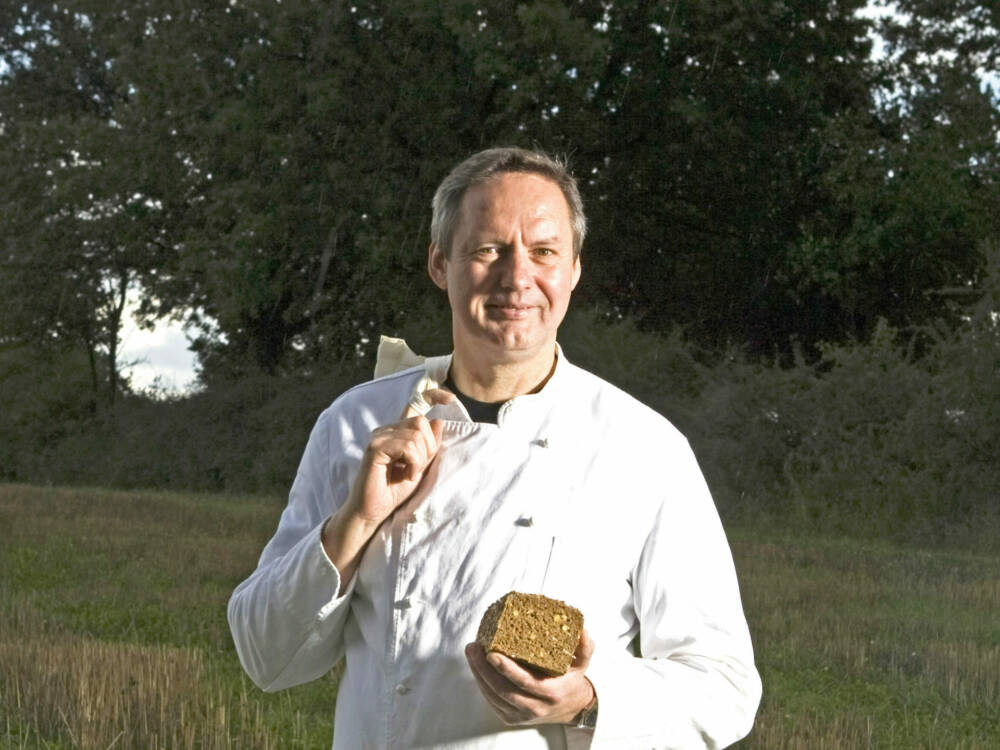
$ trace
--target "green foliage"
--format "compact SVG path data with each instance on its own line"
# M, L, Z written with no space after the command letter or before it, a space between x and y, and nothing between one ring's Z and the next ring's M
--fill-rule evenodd
M1000 420L1000 332L995 319L1000 265L993 274L980 282L978 311L956 330L944 325L925 329L920 338L906 337L882 320L870 342L828 345L815 365L800 357L794 365L750 359L735 351L722 357L700 349L677 330L667 337L642 331L629 321L609 322L596 311L579 310L569 315L560 338L568 359L599 374L670 418L691 440L723 514L729 518L769 518L782 527L837 528L853 534L928 540L971 534L977 525L996 521L1000 466L996 457ZM0 423L5 478L17 480L133 487L159 487L286 492L307 437L319 412L350 385L370 377L371 359L358 358L356 366L301 379L259 375L216 385L184 398L160 400L134 396L123 400L114 419L91 420L85 388L60 390L61 377L36 380L30 364L11 359L1 388L8 418ZM388 332L406 337L417 352L432 355L447 352L446 309L433 305L413 310L406 326ZM80 379L86 374L70 360L60 361Z
M754 515L765 511L805 527L834 527L853 533L935 540L950 535L969 534L977 525L996 522L1000 466L995 449L1000 433L997 410L1000 399L1000 329L995 318L996 280L983 290L980 312L955 331L943 326L925 331L924 353L918 358L913 343L882 320L870 342L826 346L820 366L787 368L737 360L703 391L701 405L704 421L694 443L701 448L707 472L725 500L740 499L734 509Z
M601 46L579 38L587 26L557 3L481 8L469 4L365 5L319 9L311 2L233 4L223 10L198 9L190 14L159 14L144 47L161 65L135 76L135 86L156 113L162 131L173 133L174 148L195 166L184 182L190 196L168 272L150 286L160 299L198 311L196 324L209 319L199 346L205 379L238 377L254 369L275 373L325 366L355 355L358 344L402 323L409 308L432 288L428 281L413 286L407 280L424 277L429 198L448 166L488 140L529 142L521 132L543 106L537 87L558 89L583 101L585 83L564 77L550 83L552 48L567 57L554 67L587 69ZM205 84L191 92L191 79ZM175 54L187 48L199 54Z
M832 197L822 178L831 166L832 123L850 112L870 116L873 106L865 78L869 48L864 21L854 14L865 3L643 3L610 8L608 36L614 50L601 89L609 131L594 159L595 176L587 196L594 217L589 272L597 277L599 297L646 329L663 330L682 323L691 337L707 346L746 345L756 354L768 354L798 332L809 338L836 338L841 334L832 318L821 332L810 328L816 294L795 296L785 276L790 251L812 218L822 214Z
M879 30L889 43L890 53L913 72L923 73L944 63L959 70L996 72L1000 64L1000 11L994 3L981 3L974 0L954 0L950 2L935 0L896 0L894 6L899 13L885 17ZM920 51L932 50L937 54L930 56L921 56Z
M48 349L34 350L25 345L8 345L0 347L0 480L10 480L20 476L41 476L46 446L59 444L72 438L73 434L90 424L95 412L97 396L92 389L86 360L81 352Z
M798 346L815 358L818 342L866 339L880 316L902 329L942 317L938 290L966 285L981 269L980 242L997 236L997 107L976 76L996 66L993 11L965 3L905 2L910 19L881 22L890 55L878 64L870 60L872 21L856 14L866 2L598 2L316 4L305 0L189 4L30 0L8 4L0 32L0 165L8 179L0 188L4 273L0 279L1 335L26 340L70 339L109 362L104 372L114 395L122 295L131 286L146 292L141 315L182 314L196 330L204 382L224 382L254 372L283 374L321 371L354 356L382 331L405 327L408 311L433 292L423 270L430 194L447 169L474 150L493 144L538 145L571 155L591 218L581 301L631 319L642 330L667 333L682 324L689 340L717 350L731 344L763 357Z
M794 261L782 283L794 294L817 303L813 323L830 325L827 333L816 327L801 329L802 341L867 339L880 317L904 331L944 318L955 327L961 315L942 304L941 293L971 284L982 271L986 259L980 248L1000 235L1000 224L991 208L1000 201L1000 186L995 179L998 151L994 134L1000 126L1000 111L975 74L945 66L912 79L906 66L898 62L891 72L878 128L846 116L831 125L831 165L823 177L831 198L823 211L810 219L806 233L793 250ZM847 338L831 335L832 329L848 334Z
M175 400L130 396L122 400L115 414L96 421L69 409L66 394L54 394L11 380L3 380L4 395L23 385L16 398L31 408L32 413L10 412L13 421L0 422L5 478L48 483L75 483L136 488L150 487L216 490L286 491L290 485L309 432L318 415L340 393L364 377L346 370L310 379L277 378L259 375Z
M173 181L179 167L149 126L149 114L138 106L121 57L136 32L136 20L105 13L106 5L87 2L63 3L5 3L0 31L0 162L6 178L0 188L0 252L4 268L0 278L0 340L29 342L35 346L83 347L91 361L101 357L101 402L113 404L120 391L118 347L127 291L134 286L148 286L165 262L164 234L171 219ZM90 367L96 391L98 366Z
M0 476L134 486L275 489L287 487L306 434L318 411L348 384L366 378L378 333L405 335L418 350L437 354L450 349L448 309L424 272L429 198L444 173L462 157L489 144L539 145L571 155L591 219L578 305L562 332L566 353L675 420L697 447L722 505L731 513L768 511L801 521L929 536L934 521L969 524L995 504L997 399L995 243L1000 236L996 94L979 82L998 65L996 12L974 3L901 0L902 14L874 22L856 14L865 2L594 2L317 4L307 0L174 3L21 0L4 4L0 18L0 222ZM182 315L196 332L203 392L172 402L123 395L117 351L125 292L144 290L140 319ZM876 26L887 40L887 56L873 63L868 35Z

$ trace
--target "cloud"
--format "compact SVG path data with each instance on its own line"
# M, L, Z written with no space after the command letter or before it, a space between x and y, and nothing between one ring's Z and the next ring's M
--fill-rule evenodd
M123 326L119 360L122 365L122 372L129 378L133 388L137 390L144 390L156 384L161 388L172 393L182 393L190 391L195 386L195 354L188 349L189 342L182 326L178 323L167 320L158 320L153 330L140 329L135 323L131 314L134 304L130 303Z

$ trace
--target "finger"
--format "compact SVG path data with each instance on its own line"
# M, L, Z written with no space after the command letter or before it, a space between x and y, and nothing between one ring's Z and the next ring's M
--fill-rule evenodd
M423 416L415 418L415 425L419 430L423 441L428 463L433 456L437 453L440 441L440 434L436 434L430 421Z
M534 713L529 708L518 703L519 696L509 691L514 687L508 684L498 688L497 675L486 659L482 646L478 644L469 644L466 648L466 657L474 677L485 699L507 724L515 724L527 721L534 717Z
M503 699L514 706L535 716L551 707L556 702L562 683L562 678L555 676L539 676L505 655L495 652L484 654L484 664L483 675Z
M434 419L430 421L429 425L435 440L436 446L435 454L440 445L443 436L444 424L444 420L440 419Z
M415 431L412 435L412 439L419 452L420 461L409 465L408 478L414 481L423 473L439 451L441 432L440 428L436 433L430 422L423 416L412 418L411 422Z
M388 465L387 470L386 482L390 485L396 484L402 482L413 481L416 469L412 458L407 457L404 453L404 455L394 460Z
M430 459L427 454L426 440L419 430L408 430L380 436L371 442L372 463L387 466L390 481L396 481L415 478L420 475L429 463Z
M486 657L486 661L494 670L517 690L547 702L551 700L551 693L547 681L553 678L544 678L540 679L513 660L498 652L490 652Z
M465 654L470 667L474 673L484 678L489 675L494 671L487 661L485 651L482 645L476 642L465 645Z
M510 708L510 704L502 700L497 689L490 681L491 668L486 661L482 646L476 643L466 645L465 654L471 671L485 697L496 709L502 705L505 711Z
M401 420L425 414L436 404L447 404L455 400L455 395L446 389L438 387L436 383L425 377L418 385L401 415Z
M582 628L580 638L570 667L573 669L585 670L589 664L595 649L596 645L594 641L586 630Z
M506 711L510 709L510 704L503 700L495 687L490 681L488 677L490 669L483 656L482 647L475 644L469 644L465 650L466 658L475 679L488 702L496 708L502 708Z
M423 398L432 405L444 405L455 402L457 397L454 393L444 388L433 388L423 392Z
M488 658L493 654L487 655L480 643L474 643L467 647L466 652L467 658L473 670L488 686L495 695L510 704L511 698L518 688L497 671Z
M528 718L519 713L515 707L505 701L495 693L491 686L487 683L479 673L473 671L473 675L483 697L504 723L511 725L520 723Z
M401 453L406 443L410 442L420 447L427 457L427 463L437 451L439 439L428 420L422 416L417 416L406 419L394 424L378 428L373 432L371 446L393 458L399 458L394 451Z
M417 481L427 468L436 453L436 446L433 451L428 444L428 439L422 430L412 436L412 440L407 446L404 453L407 464L406 479L413 481Z
M401 439L411 441L419 445L426 455L426 464L437 453L441 431L435 432L431 424L425 417L419 415L407 418L397 423L378 429L375 434L389 445L390 441Z

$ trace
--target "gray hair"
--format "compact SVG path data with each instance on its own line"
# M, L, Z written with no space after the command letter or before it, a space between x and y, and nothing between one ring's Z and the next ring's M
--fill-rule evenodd
M457 226L462 199L469 188L486 182L500 175L510 172L536 174L551 180L560 188L567 202L573 235L574 257L579 257L586 232L586 218L576 181L570 173L564 160L551 157L541 152L509 147L488 149L472 155L453 169L439 186L432 200L431 240L448 257L451 251L451 243Z

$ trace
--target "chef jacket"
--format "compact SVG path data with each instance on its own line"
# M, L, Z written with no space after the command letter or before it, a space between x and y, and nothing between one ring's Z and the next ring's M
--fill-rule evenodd
M452 358L442 357L350 389L321 414L312 432L276 532L263 551L255 572L234 591L227 610L240 661L256 684L269 692L316 679L347 658L336 702L334 750L365 748L718 748L748 734L761 693L730 550L711 496L687 441L666 419L615 387L566 361L560 350L552 376L539 392L513 398L501 407L496 424L473 423L459 402L434 406L426 416L445 420L440 451L414 494L383 523L365 549L358 570L341 596L341 577L320 543L322 523L346 500L374 428L398 421L419 382L444 381ZM489 604L511 590L549 595L579 608L596 647L586 674L600 699L596 730L557 725L507 727L484 700L463 654Z

